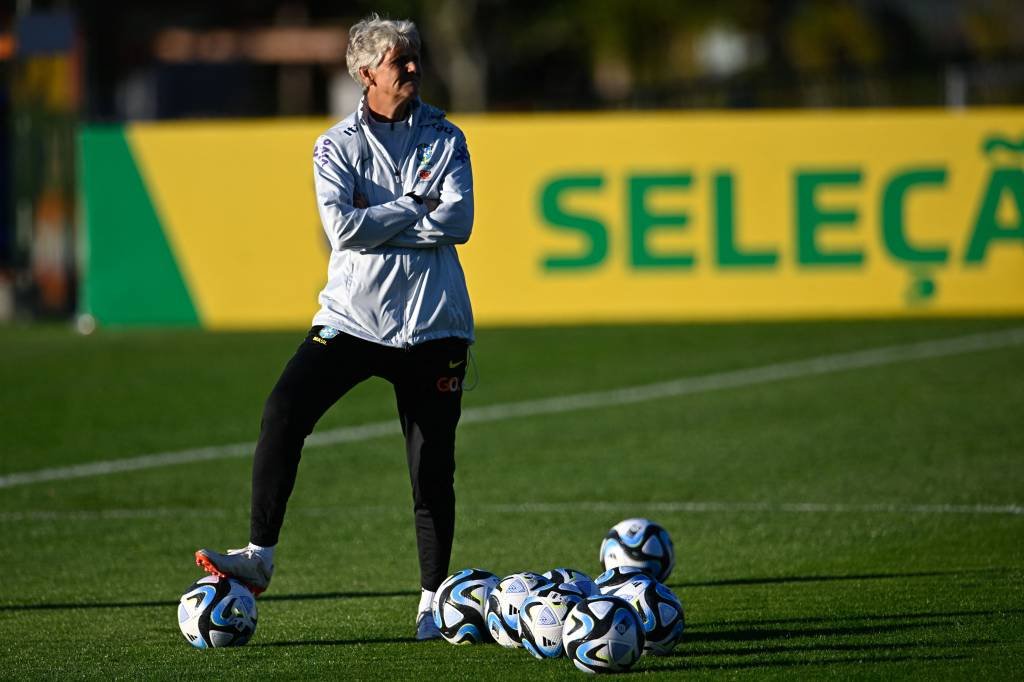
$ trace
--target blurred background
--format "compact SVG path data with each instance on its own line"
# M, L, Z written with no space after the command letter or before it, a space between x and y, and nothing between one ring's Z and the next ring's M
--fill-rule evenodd
M519 2L496 0L429 0L318 2L311 0L257 0L213 3L182 0L137 3L16 0L0 7L0 319L71 319L77 309L81 236L76 138L81 126L184 119L312 117L342 118L352 110L360 94L343 64L348 26L371 11L416 21L424 37L424 99L457 114L613 110L789 109L926 107L961 108L1024 103L1024 3L1011 0L724 0L713 2L594 0Z

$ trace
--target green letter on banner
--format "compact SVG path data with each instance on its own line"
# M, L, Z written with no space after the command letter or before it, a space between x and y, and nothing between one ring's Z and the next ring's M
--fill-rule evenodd
M691 267L694 262L693 254L679 253L661 255L652 253L647 249L646 234L656 228L682 230L688 224L688 216L684 213L652 214L647 211L646 198L648 191L657 188L689 187L691 183L691 175L644 175L629 177L629 211L631 238L631 262L637 268L664 267Z
M1024 171L1016 168L998 168L993 173L980 208L965 258L965 262L975 264L982 262L990 242L996 239L1019 239L1024 247ZM1000 225L998 218L998 209L1004 191L1008 191L1015 204L1016 224Z
M608 245L607 231L603 223L593 217L569 213L562 208L560 200L563 193L573 190L583 190L592 191L600 189L603 185L603 178L598 175L591 176L565 177L553 180L544 187L541 196L541 212L543 217L551 226L562 229L575 230L583 234L589 243L587 250L577 255L569 256L547 256L542 263L546 269L584 268L599 265L604 259L607 253Z
M819 186L835 185L848 186L860 185L861 173L857 170L850 171L810 172L799 172L796 177L796 205L798 262L802 265L855 265L863 262L865 256L859 251L841 251L823 252L818 248L816 237L818 230L826 225L847 228L856 226L857 214L855 210L835 210L829 211L819 208L814 198Z
M736 243L735 231L733 177L728 173L719 173L714 176L714 196L716 223L716 245L718 265L724 267L771 266L777 262L777 253L769 251L761 252L752 251L744 252L740 250Z
M944 185L946 180L946 170L939 169L920 169L907 171L894 176L886 186L883 193L881 222L884 242L891 255L897 259L912 263L944 263L948 256L948 250L940 247L930 249L916 248L908 242L905 228L904 211L906 194L914 185Z

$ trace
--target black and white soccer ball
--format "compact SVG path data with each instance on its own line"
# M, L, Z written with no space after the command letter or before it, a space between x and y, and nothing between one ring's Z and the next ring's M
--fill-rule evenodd
M520 608L519 619L521 645L537 659L557 658L563 655L562 638L562 627L566 617L575 604L552 596L531 595L524 600Z
M487 601L485 616L488 631L496 643L508 648L522 647L519 631L519 611L523 601L540 587L552 584L546 578L534 572L522 572L504 577L491 592Z
M645 650L656 655L666 655L677 645L682 636L685 625L685 617L683 605L673 592L666 586L645 576L622 584L613 594L629 602L637 612L643 625L645 637Z
M485 620L486 603L491 591L500 583L497 575L484 570L472 568L459 571L446 578L436 590L431 606L431 612L435 623L446 641L457 645L478 643L490 640Z
M570 568L557 568L546 572L542 575L557 584L570 584L575 585L581 589L586 596L590 596L600 593L592 578L581 571Z
M662 526L647 519L635 518L622 521L614 526L605 536L600 549L600 558L605 570L622 566L635 566L649 573L660 582L664 582L670 575L675 565L675 555L672 541L668 533Z
M645 571L637 567L631 566L620 566L605 571L595 579L595 584L601 594L611 594L622 585L639 576L646 576L651 577Z
M205 576L190 586L180 598L178 608L178 621L180 630L188 642L199 649L239 646L246 644L254 634L257 622L257 610L255 598L251 591L236 580L214 576Z
M598 595L586 599L575 606L569 613L565 620L562 633L563 647L567 656L578 669L588 673L617 672L628 670L642 655L645 643L643 626L637 613L624 599L613 595Z

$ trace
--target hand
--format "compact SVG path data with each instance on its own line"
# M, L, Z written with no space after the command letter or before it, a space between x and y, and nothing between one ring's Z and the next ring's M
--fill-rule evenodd
M428 213L433 211L439 206L441 202L439 199L430 197L425 197L424 202L428 209Z
M353 199L353 207L360 209L365 209L369 207L367 199L361 193L355 192Z

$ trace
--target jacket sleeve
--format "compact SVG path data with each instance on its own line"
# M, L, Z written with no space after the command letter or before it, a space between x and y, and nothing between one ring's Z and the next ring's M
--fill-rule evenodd
M454 151L444 176L439 195L440 203L436 209L420 218L417 222L392 237L386 242L387 246L414 248L431 248L444 245L464 244L470 239L474 218L474 203L472 169L465 141L461 136L456 143Z
M395 235L415 224L426 214L426 208L410 197L400 197L393 201L363 209L353 206L356 183L349 166L344 160L338 145L325 136L321 136L317 141L314 153L314 181L318 208L321 222L333 250L360 250L376 247L386 242Z

